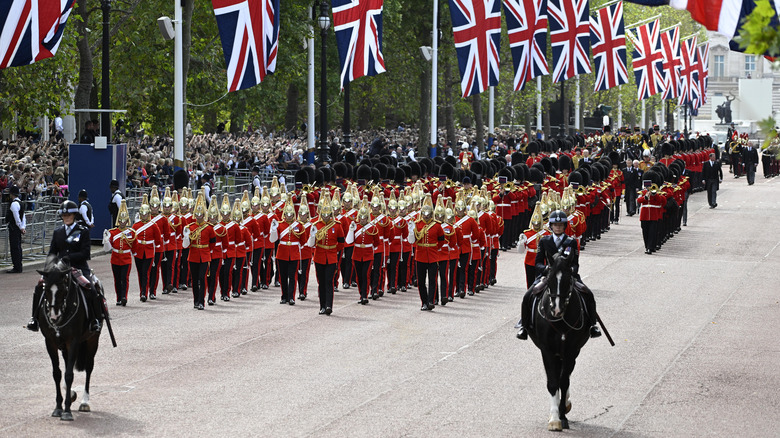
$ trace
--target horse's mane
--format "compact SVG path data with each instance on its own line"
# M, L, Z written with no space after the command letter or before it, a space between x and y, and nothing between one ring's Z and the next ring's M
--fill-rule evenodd
M43 275L52 274L59 274L66 273L70 268L67 264L54 254L49 254L46 259L42 270L38 272Z

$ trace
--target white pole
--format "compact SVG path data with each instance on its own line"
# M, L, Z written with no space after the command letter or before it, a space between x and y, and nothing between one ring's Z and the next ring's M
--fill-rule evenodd
M580 102L581 98L580 93L580 79L577 75L576 83L576 87L575 118L575 130L580 130L580 109L581 111Z
M316 148L315 129L315 77L314 64L315 60L314 35L314 30L312 26L309 26L309 37L307 38L308 60L308 89L307 94L308 98L307 129L307 152L311 152ZM313 21L314 9L310 7L310 19Z
M543 127L542 124L542 80L541 76L537 76L537 122L536 127L537 131L541 131ZM529 138L531 137L529 134Z
M494 116L495 116L494 112L495 102L495 86L490 86L489 89L489 136L494 138L494 133L495 121Z
M640 129L645 129L647 125L646 124L646 99L642 100L641 116L640 125Z
M438 14L439 0L433 0L433 16L432 39L432 50L431 54L432 58L432 70L431 103L431 124L430 143L433 148L438 144L437 121L437 109L438 67Z
M175 58L174 83L174 166L187 169L184 160L184 133L183 110L183 53L182 6L180 0L174 0L175 8Z
M622 117L622 109L623 111L622 105L622 101L620 97L620 95L618 95L618 110L617 125L617 129L619 129L623 126Z
M41 137L43 141L50 141L49 120L48 116L44 115L39 123L39 126L41 130Z

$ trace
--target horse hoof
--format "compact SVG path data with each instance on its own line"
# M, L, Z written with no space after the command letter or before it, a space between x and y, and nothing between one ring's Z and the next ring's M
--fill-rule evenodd
M566 412L564 413L568 414L571 410L572 408L572 404L569 400L566 405Z
M61 408L57 408L52 412L51 416L54 417L61 417L63 412Z
M91 410L90 405L86 403L82 403L79 407L79 411L82 412L91 412Z
M62 414L60 418L63 421L73 421L74 419L72 413L69 411L64 411L66 412L62 412Z
M561 421L558 420L554 421L551 420L548 424L548 431L562 431L562 425Z
M75 402L77 399L77 395L76 391L72 390L71 391L71 403Z

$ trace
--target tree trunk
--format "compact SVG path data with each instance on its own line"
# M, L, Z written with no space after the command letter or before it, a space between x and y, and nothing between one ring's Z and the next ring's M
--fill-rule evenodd
M483 118L482 109L481 94L473 94L472 97L472 107L474 114L474 118L476 126L476 141L477 145L480 155L484 154L485 149L484 140L485 132L485 128Z
M543 95L542 102L542 116L544 136L546 140L549 140L551 135L551 129L550 110L549 112L550 107L550 103L548 99Z
M298 110L299 90L297 85L294 81L289 84L287 91L287 105L285 119L285 129L288 131L293 131L297 129L298 123Z
M420 135L418 141L417 158L428 157L428 148L430 140L430 127L431 121L430 117L431 85L431 74L432 68L429 64L420 75L420 105L419 128Z
M235 103L232 108L230 119L230 127L229 131L234 134L242 132L244 129L244 121L246 109L246 100L244 95L238 95Z
M212 133L216 132L217 122L217 113L215 109L210 106L205 110L204 115L204 121L203 132L208 133Z

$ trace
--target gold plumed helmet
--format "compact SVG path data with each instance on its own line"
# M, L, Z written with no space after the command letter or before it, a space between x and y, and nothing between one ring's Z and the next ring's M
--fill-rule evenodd
M272 182L271 186L269 190L270 194L271 197L275 197L281 194L278 178L275 175L272 180Z
M205 218L207 211L204 193L200 192L197 197L193 210L193 215L197 218Z
M352 184L350 183L346 189L344 194L342 198L342 204L345 204L351 207L354 200L352 193Z
M187 197L187 189L183 187L181 195L179 197L179 206L182 211L186 211L189 206L189 203Z
M159 191L156 185L151 186L150 197L150 202L149 204L152 209L159 209L161 204L159 196Z
M536 203L540 205L540 213L542 217L544 223L546 223L550 213L552 211L549 206L548 196L547 192L543 192L541 199Z
M496 210L496 206L494 202L495 201L489 200L488 203L488 211L493 212L497 211Z
M455 220L455 213L453 208L453 204L451 200L448 197L445 206L445 219L448 224L454 224Z
M143 194L141 204L139 210L139 215L140 215L142 219L147 220L144 218L148 218L151 212L147 194Z
M341 210L341 201L340 190L341 189L337 188L334 192L333 197L331 201L331 204L333 211L338 212L342 211Z
M470 201L469 206L467 213L469 216L476 220L478 219L478 207L476 202L471 202Z
M219 222L219 217L220 213L217 204L218 204L216 195L211 195L210 204L208 210L208 222L213 225Z
M372 209L379 209L383 203L381 198L380 197L380 191L379 187L375 186L372 192L372 196L370 204Z
M176 212L179 208L179 197L178 192L173 192L172 197L172 201L171 208L172 206L172 211Z
M305 224L310 221L310 214L308 206L306 203L302 202L299 206L298 210L298 214L297 218L300 223Z
M357 217L359 222L363 222L363 221L367 222L370 218L370 208L368 200L365 195L360 202L360 206L358 210Z
M220 213L224 216L230 217L231 209L230 203L229 196L228 194L223 194L223 197L220 209Z
M437 200L436 206L434 210L434 218L437 222L444 223L445 219L446 208L445 208L443 196L439 196Z
M294 222L296 218L296 214L294 206L291 198L288 198L285 203L283 210L283 220L288 223Z
M130 224L130 219L127 207L126 199L122 199L118 212L116 226L119 228L127 228Z
M531 217L530 223L531 229L537 232L542 230L544 223L545 223L543 217L541 210L542 204L541 202L537 202L536 206Z
M317 213L320 217L324 215L328 216L332 216L333 213L330 195L330 191L326 189L322 189L320 198L317 209Z
M237 223L241 222L243 218L243 216L241 212L240 200L239 199L235 199L231 213L231 220Z
M395 195L395 191L391 190L388 203L387 206L387 210L389 214L393 217L397 216L399 212L399 207L398 202Z
M567 215L571 215L574 211L576 204L573 193L570 185L564 189L564 193L561 202L561 208Z
M467 207L465 199L465 190L462 189L457 192L456 197L454 210L460 215L463 216L466 212Z
M172 207L173 203L171 193L170 187L166 187L164 193L162 203L163 208L167 209Z
M192 190L190 189L188 189L188 194L187 198L190 209L193 209L195 205L196 201L196 197L193 194Z
M424 222L429 223L433 218L434 209L431 196L430 194L426 194L424 199L423 204L420 210L420 217Z
M265 191L262 195L260 203L262 208L267 209L271 208L271 200L269 196L268 191Z
M261 203L261 199L260 188L255 186L254 195L251 199L251 203L252 207L259 207Z
M241 200L241 209L244 214L247 214L251 209L250 199L248 190L244 190L243 193Z

